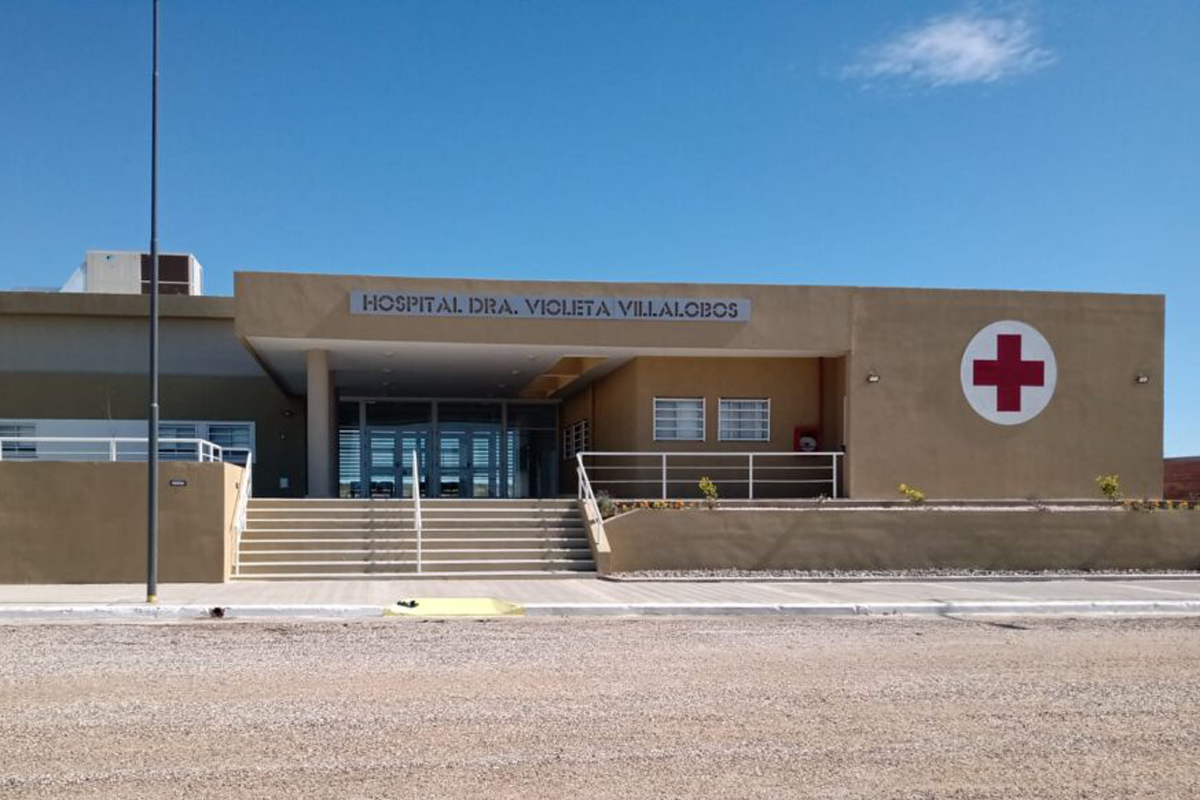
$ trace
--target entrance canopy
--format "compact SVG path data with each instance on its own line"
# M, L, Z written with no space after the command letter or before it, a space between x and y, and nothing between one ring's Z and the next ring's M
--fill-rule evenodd
M308 353L323 352L332 388L340 395L423 397L559 399L608 374L637 356L716 357L796 357L830 355L822 352L744 350L668 347L585 347L558 345L376 341L267 337L247 337L247 341L264 366L289 394L306 394L308 383Z
M554 496L560 489L558 475L558 403L642 356L736 359L743 357L794 357L815 354L670 347L573 347L568 345L377 341L248 336L246 341L268 372L288 393L306 396L308 477L311 496L411 496L412 453L420 453L423 493L433 496L510 498ZM611 425L633 425L625 411L611 411Z

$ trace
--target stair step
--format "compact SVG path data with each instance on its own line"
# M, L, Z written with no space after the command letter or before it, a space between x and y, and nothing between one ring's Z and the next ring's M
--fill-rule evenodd
M238 554L238 579L261 580L413 577L418 575L543 577L594 574L595 566L576 500L526 500L422 499L421 572L417 572L416 508L412 500L279 499L261 498L250 502Z
M314 526L298 525L271 527L260 527L252 524L245 529L245 533L281 535L291 533L310 536L323 534L334 535L360 535L368 538L381 536L409 534L414 533L416 529L411 525L397 526L393 525L373 527L369 526Z
M301 573L315 576L351 572L355 574L388 573L416 571L416 559L395 559L371 561L281 561L257 564L241 562L238 575L242 577L278 574L282 572ZM560 571L595 570L591 561L582 559L483 559L439 560L425 559L422 564L424 572L458 572L467 571L484 572L492 570L511 571L527 571L553 569Z
M298 549L316 549L337 545L336 549L375 549L404 546L416 547L416 539L253 539L242 541L241 553L261 553L267 549L286 547ZM440 549L450 546L461 547L468 546L477 549L502 549L506 547L529 547L550 548L557 547L588 548L588 539L567 539L560 539L425 539L421 545L427 549Z
M485 579L490 580L513 579L530 580L595 577L597 573L593 570L573 569L566 570L549 569L529 570L488 570L480 571L464 570L449 572L424 570L420 572L415 571L358 573L353 572L335 573L296 573L282 572L232 576L233 581L249 581L374 580L385 580L460 579Z
M347 562L365 564L415 561L416 553L415 547L399 549L361 550L278 550L246 552L241 554L239 562L242 567L270 564L319 564ZM483 551L471 549L425 549L422 554L425 564L447 561L535 560L539 562L550 560L575 561L592 559L589 548L513 549Z

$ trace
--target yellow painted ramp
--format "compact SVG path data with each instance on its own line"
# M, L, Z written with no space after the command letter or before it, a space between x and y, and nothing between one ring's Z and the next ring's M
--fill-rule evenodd
M435 597L433 598L416 598L406 599L384 609L384 616L433 617L482 617L505 616L524 616L524 607L519 604L492 598L461 598Z

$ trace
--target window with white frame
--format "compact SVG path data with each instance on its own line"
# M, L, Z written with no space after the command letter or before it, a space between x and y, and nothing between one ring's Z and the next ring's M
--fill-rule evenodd
M705 441L705 402L703 398L655 398L654 399L654 441Z
M118 443L118 460L141 459L145 457L146 422L141 420L51 419L0 419L0 439L10 436L62 438L66 440L124 438L144 441ZM224 455L228 461L241 464L245 462L247 448L252 454L255 449L255 422L161 421L159 431L160 439L202 439L232 450ZM77 459L87 460L97 456L108 456L108 446L102 442L68 441L61 443L4 442L3 458L31 458L72 455ZM193 442L176 442L160 441L160 457L166 460L197 460L197 445Z
M763 398L720 398L719 403L719 414L718 437L719 441L744 441L763 442L770 441L770 400Z
M27 438L36 436L35 424L30 423L0 422L0 440L4 440L0 445L0 458L13 460L36 458L37 450L36 443L27 441L13 441L13 439Z
M187 423L159 422L159 453L162 460L183 461L192 461L197 460L197 444L193 441L172 441L176 440L194 440L198 438L195 424Z
M224 455L224 461L245 465L248 453L253 453L253 423L208 423L206 439L228 451Z
M588 450L590 441L590 419L584 418L570 424L563 429L562 454L563 460L573 460L578 453Z

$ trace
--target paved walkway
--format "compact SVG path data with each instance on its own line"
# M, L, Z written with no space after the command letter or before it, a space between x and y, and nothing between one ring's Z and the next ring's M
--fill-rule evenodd
M1125 580L1035 580L817 582L811 581L722 581L618 582L582 578L564 579L241 582L222 584L167 584L160 586L159 606L185 608L220 606L259 613L283 609L294 615L334 611L361 615L409 598L486 597L521 604L532 613L793 613L1064 613L1079 611L1200 613L1200 579L1141 578ZM94 615L101 609L143 605L144 587L136 584L100 585L0 585L0 618L29 613L37 608L48 611L89 608Z

